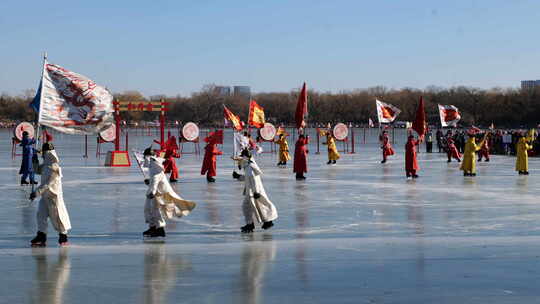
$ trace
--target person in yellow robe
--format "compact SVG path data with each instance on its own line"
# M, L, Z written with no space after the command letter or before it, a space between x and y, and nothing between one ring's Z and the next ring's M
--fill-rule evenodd
M336 164L336 162L340 157L340 155L337 149L336 145L335 140L331 132L326 132L326 142L322 144L327 145L328 149L328 160L327 164Z
M476 152L480 150L486 139L488 133L487 131L484 137L479 144L476 144L475 139L475 133L469 133L468 135L469 137L466 143L463 156L463 160L460 168L463 172L464 176L476 176Z
M285 135L283 134L279 134L279 139L275 140L274 142L279 145L279 161L277 165L280 166L286 166L287 162L287 161L291 159L289 152L289 148L287 140Z
M528 168L528 150L532 149L532 145L530 143L532 140L532 134L529 134L528 138L522 135L521 134L516 145L516 166L515 170L518 171L519 175L529 175Z

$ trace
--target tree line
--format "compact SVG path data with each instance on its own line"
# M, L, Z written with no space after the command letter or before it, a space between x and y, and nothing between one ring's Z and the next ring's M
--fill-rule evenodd
M461 126L488 126L493 123L497 128L521 128L537 126L540 122L540 88L529 90L496 88L488 90L461 86L449 88L429 87L423 90L408 88L396 90L380 86L369 88L336 93L308 91L308 124L319 123L323 124L341 122L359 124L367 124L369 118L377 123L375 103L376 98L396 106L403 111L396 120L403 121L413 121L420 96L424 98L427 120L432 125L440 125L437 104L451 104L459 108L462 115ZM202 89L189 97L160 95L145 97L137 91L131 91L113 94L116 99L138 101L163 100L169 102L167 117L169 121L187 122L192 121L202 125L219 127L223 125L223 105L225 105L243 120L247 121L250 97L264 108L267 121L277 124L294 125L294 116L299 90L277 93L258 93L252 96L222 96L214 85L205 85ZM28 91L21 96L0 95L0 121L32 121L35 117L33 110L28 106L33 97L32 92ZM157 119L157 112L123 112L121 117L128 122L139 121L151 121Z

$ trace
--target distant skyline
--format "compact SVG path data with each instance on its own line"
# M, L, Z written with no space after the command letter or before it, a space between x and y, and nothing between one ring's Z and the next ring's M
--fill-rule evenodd
M205 84L250 86L253 92L286 92L299 87L305 80L314 90L338 92L381 85L390 88L410 87L423 89L431 85L446 87L463 85L487 89L495 87L519 87L521 80L540 79L540 1L529 0L455 1L368 1L350 0L328 1L317 0L231 1L66 1L62 0L48 3L41 1L4 1L0 3L0 92L16 95L37 87L41 71L42 52L46 51L51 62L87 76L114 92L137 90L147 96L161 94L186 96L201 89Z

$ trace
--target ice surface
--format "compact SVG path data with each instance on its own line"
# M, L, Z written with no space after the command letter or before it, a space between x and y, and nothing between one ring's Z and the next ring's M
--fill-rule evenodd
M226 133L223 157L218 157L217 183L209 185L199 173L203 155L184 154L178 161L181 179L174 187L184 198L197 202L198 206L187 218L168 223L166 244L142 243L141 232L146 229L143 216L145 186L138 168L103 168L104 157L95 159L95 138L89 137L89 159L83 159L83 137L55 134L55 143L64 172L64 197L71 217L70 248L57 248L55 231L49 226L49 248L30 249L28 243L35 233L36 202L27 200L30 188L18 186L20 157L10 158L11 133L0 132L0 193L4 194L0 211L0 264L4 274L0 279L0 303L375 303L533 303L540 294L534 282L540 275L540 253L539 159L530 159L530 176L518 176L514 170L515 157L493 156L491 162L478 164L478 176L464 178L456 163L447 164L444 154L419 153L420 175L419 180L406 180L404 172L404 131L396 133L396 155L382 166L375 130L366 133L367 144L363 144L363 130L356 132L356 154L343 154L336 166L327 166L324 145L318 155L314 139L310 148L308 180L295 181L290 162L288 169L276 168L277 154L262 154L256 158L265 174L263 180L268 195L278 208L279 218L271 230L262 232L259 226L253 235L241 235L238 228L244 224L241 209L243 184L232 179L230 133ZM129 135L130 148L144 149L155 137L142 136L133 130Z

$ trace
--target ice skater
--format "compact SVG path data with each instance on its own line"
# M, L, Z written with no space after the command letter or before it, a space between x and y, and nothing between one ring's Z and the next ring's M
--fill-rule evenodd
M447 155L447 162L451 162L453 158L457 160L457 162L461 162L461 158L462 156L458 150L452 137L452 135L451 131L448 131L447 136L445 140L444 150L446 151Z
M308 150L307 146L309 142L309 136L305 136L301 133L295 145L294 164L293 172L296 173L296 180L304 180L307 178L303 175L307 172L307 158Z
M150 179L148 189L146 193L146 200L144 210L145 221L149 225L149 229L143 232L143 237L153 238L166 237L165 233L166 219L171 219L175 217L180 217L188 215L194 209L196 204L193 202L185 200L178 195L172 188L164 172L163 163L164 159L151 155L149 158L149 169Z
M31 240L31 246L45 246L47 238L48 217L55 230L59 233L59 237L58 241L61 247L68 244L67 232L71 229L70 218L63 199L62 182L62 171L59 163L59 159L53 147L52 143L45 143L42 147L43 164L41 166L41 184L36 190L30 194L31 201L38 196L41 196L38 206L37 217L37 225L38 229L37 236Z
M532 136L527 137L523 136L520 132L518 135L518 140L516 144L516 164L515 169L519 175L529 175L528 168L528 150L532 149L531 141L532 143Z
M262 171L253 158L251 153L246 149L244 149L241 154L241 158L236 158L244 169L245 175L244 198L242 206L243 214L245 219L246 225L240 228L242 233L251 233L255 229L254 218L259 223L263 223L261 228L265 230L271 228L274 224L272 222L278 218L277 209L268 197L263 186L261 177L263 173Z
M383 131L380 137L382 153L383 158L381 162L383 164L387 162L387 157L395 154L395 153L390 142L387 131Z
M217 148L217 139L213 136L209 136L204 139L208 143L205 147L205 153L201 170L201 175L206 175L207 182L212 183L216 182L215 177L217 174L216 156L224 153Z
M337 149L334 137L330 131L327 131L325 135L326 135L326 142L323 143L323 145L327 145L328 153L328 161L327 163L328 165L332 164L336 164L336 162L340 157L340 155Z
M289 147L286 137L286 135L282 133L283 134L279 134L279 138L273 142L279 145L279 161L277 165L278 166L286 166L288 160L289 161L290 160Z
M21 185L34 184L38 184L35 180L35 174L33 166L33 160L35 153L35 149L32 147L35 143L35 139L30 139L27 130L22 133L23 137L20 145L22 148L22 160L20 170L19 172L22 176L20 182ZM27 180L28 176L30 181L29 183Z
M475 133L469 130L468 135L469 137L465 145L463 157L463 161L460 168L463 172L464 176L476 176L476 152L480 150L480 148L484 143L486 141L487 133L478 145L476 144L475 139Z
M405 169L407 178L414 178L412 179L418 178L417 172L419 168L417 161L417 148L421 141L422 140L416 140L413 135L409 135L408 140L405 146Z
M490 150L489 144L489 140L485 140L483 144L478 152L478 162L481 162L484 157L486 163L490 161L489 148Z
M177 182L179 177L179 172L177 167L175 158L179 158L180 154L178 152L178 147L177 142L175 136L170 136L165 145L165 154L164 156L165 160L164 164L165 173L168 174L170 173L170 177L169 181L172 183Z

